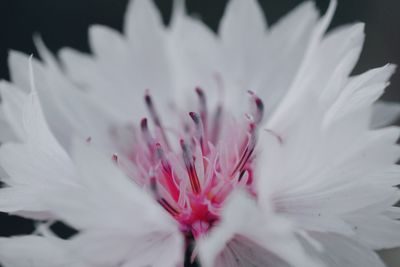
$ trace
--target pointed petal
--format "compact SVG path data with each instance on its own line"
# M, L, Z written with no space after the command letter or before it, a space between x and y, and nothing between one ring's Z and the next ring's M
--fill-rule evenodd
M1 209L7 212L30 211L48 211L41 199L48 193L58 187L69 186L73 184L74 176L72 169L71 163L66 153L49 130L41 109L37 94L33 93L26 95L22 93L21 113L15 119L20 122L24 143L20 144L7 143L0 147L0 162L2 167L6 172L8 176L4 181L12 188L5 188L4 191L0 190Z
M29 68L26 55L21 52L12 50L10 50L9 53L8 62L11 79L11 80L14 84L27 92L29 91L29 76L27 75Z
M292 226L285 220L274 215L272 211L264 210L261 211L256 208L255 203L243 194L239 193L232 197L228 203L224 208L220 225L216 226L209 236L201 240L198 245L200 259L203 266L212 267L216 263L233 264L220 266L239 266L243 267L251 264L255 266L322 266L316 261L315 261L306 254L293 232ZM272 254L272 258L267 256Z
M26 94L22 92L19 88L7 82L3 81L0 84L0 92L2 100L1 107L3 115L7 125L15 134L18 140L23 140L25 137L25 133L22 122L22 117L24 101L26 101Z
M232 50L239 49L235 51L240 53L247 45L246 44L257 40L266 33L266 21L264 17L263 12L256 0L240 1L242 0L230 0L226 8L225 13L221 20L219 32L224 43L231 46Z
M123 266L129 267L142 266L165 267L173 267L180 266L183 259L183 247L182 240L180 236L157 231L148 233L143 230L141 234L136 235L126 232L114 231L108 231L103 229L85 232L79 235L71 241L70 247L73 254L78 256L90 264L90 266ZM135 224L131 222L131 227L137 227Z
M133 262L140 266L150 265L155 266L168 266L175 267L183 259L183 238L174 220L142 189L119 170L110 157L108 158L99 151L85 144L78 142L74 145L73 157L81 178L81 183L79 187L62 189L55 193L53 200L48 204L53 212L70 224L78 229L83 229L82 233L72 240L71 249L78 255L95 266L105 262L110 265L114 265L124 262ZM154 257L154 251L159 252L159 257Z
M325 252L322 254L319 252L314 251L314 253L319 254L323 262L329 267L343 267L343 263L346 263L346 266L359 267L363 267L367 266L372 267L385 267L385 265L376 253L372 250L348 238L339 236L340 235L315 233L311 236L322 244Z
M142 0L135 0L129 4L124 27L125 39L116 31L105 27L97 26L92 27L90 31L90 42L95 54L93 57L69 49L61 51L60 56L75 83L87 90L90 97L104 106L110 114L116 114L125 122L138 121L146 115L146 110L143 101L145 90L150 89L153 94L161 96L167 102L174 96L170 93L174 90L171 72L171 65L168 52L166 30L152 1ZM160 105L161 113L168 112L167 105Z
M70 266L71 267L88 267L85 265L77 261L75 257L67 252L59 243L61 241L52 240L48 238L37 236L20 236L22 237L4 238L0 238L0 261L3 267L53 267L57 266L64 267Z
M375 250L384 249L394 248L400 246L400 222L381 215L380 216L376 215L375 216L367 214L363 215L349 216L348 220L353 224L356 233L360 239L360 242ZM366 225L365 221L369 221Z
M120 60L123 55L127 55L129 53L126 41L124 37L120 33L113 29L105 26L99 25L92 25L89 29L89 40L92 52L94 53L96 57L109 63L110 64L117 63L115 59Z
M262 69L262 73L260 73L261 79L255 88L258 95L268 104L269 110L274 110L288 90L295 77L296 73L301 65L309 42L313 35L313 31L319 17L319 15L314 3L310 1L308 1L301 4L273 25L267 36L266 51L267 56L265 60L265 65Z
M333 120L355 111L362 109L371 105L383 94L384 90L388 85L388 80L395 70L395 66L391 65L386 65L386 66L368 71L368 72L352 78L344 88L333 105L331 107L326 116L327 124Z
M223 58L223 67L221 75L224 85L230 90L238 90L233 94L227 94L235 104L240 103L240 98L244 96L239 93L255 88L255 84L262 76L264 67L267 61L266 48L266 44L267 37L266 24L261 7L258 4L256 0L243 1L237 0L233 0L228 3L224 16L222 17L219 29L219 34L221 38L221 46Z
M124 31L130 41L135 42L146 42L146 43L159 37L161 33L163 26L160 14L154 4L153 0L130 0L125 17L124 27Z
M14 141L18 140L17 135L14 130L13 130L6 117L5 113L3 109L3 106L1 106L0 111L0 130L1 128L0 135L0 143L8 142L10 141ZM1 93L1 88L0 90ZM1 174L0 176L1 178Z
M79 89L69 80L65 76L62 72L58 62L47 48L46 48L41 39L36 38L35 43L41 56L44 60L44 63L34 61L34 66L35 82L44 111L49 124L55 135L65 148L69 147L71 140L71 136L75 135L85 139L89 137L95 142L108 147L110 139L109 132L112 123L118 123L120 119L112 110L105 108L94 100L89 98L87 93Z
M302 63L299 67L289 89L285 95L278 108L274 112L268 122L267 128L272 129L278 126L279 123L286 121L288 117L292 116L294 108L302 108L305 104L300 102L308 102L310 97L316 98L315 92L308 89L309 82L313 80L310 76L315 74L314 68L319 65L315 65L315 60L324 60L317 56L324 34L331 21L338 2L335 0L331 0L328 9L323 17L318 22L314 28L312 35L308 43Z

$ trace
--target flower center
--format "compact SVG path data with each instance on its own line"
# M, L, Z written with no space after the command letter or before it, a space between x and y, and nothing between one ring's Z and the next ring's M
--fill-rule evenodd
M226 199L235 187L243 186L253 193L253 166L258 125L262 119L264 106L261 100L254 93L249 92L251 103L251 111L240 123L231 115L224 112L221 104L212 112L208 111L205 93L197 87L198 106L197 111L184 114L181 127L175 127L168 129L164 126L149 93L144 96L150 119L144 118L141 122L128 157L130 163L135 171L130 175L140 184L147 188L156 200L173 218L179 222L182 232L192 235L196 238L209 230L218 220L221 207ZM180 142L174 146L171 142L171 136ZM149 126L153 126L151 131ZM118 161L117 157L113 158Z

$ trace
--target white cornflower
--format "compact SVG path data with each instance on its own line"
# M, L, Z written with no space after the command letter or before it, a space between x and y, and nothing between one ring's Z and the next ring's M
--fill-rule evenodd
M388 65L354 76L349 76L361 52L364 37L362 24L347 25L326 33L337 3L332 1L325 15L320 17L312 2L302 4L275 25L268 27L256 0L230 0L217 35L196 19L187 16L181 3L175 5L170 25L165 27L151 0L132 0L127 13L123 34L103 26L91 26L89 39L93 54L85 54L69 49L62 49L57 58L49 52L39 38L35 38L42 62L15 51L9 53L9 64L12 82L3 81L0 86L1 102L0 120L1 128L0 166L5 172L1 180L7 185L0 190L0 211L40 220L37 229L32 235L0 238L0 263L7 267L178 267L193 265L208 267L288 266L297 267L384 267L375 250L400 246L400 211L393 206L399 198L400 170L396 163L400 154L396 141L400 132L397 127L386 127L400 112L398 105L382 103L374 104L382 94L395 67ZM49 226L60 220L78 231L67 240L56 235Z

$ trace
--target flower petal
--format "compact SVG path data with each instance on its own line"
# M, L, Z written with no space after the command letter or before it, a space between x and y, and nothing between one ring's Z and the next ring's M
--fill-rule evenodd
M60 146L48 127L41 109L37 94L33 92L28 95L19 90L13 90L4 95L5 105L12 104L14 108L11 112L15 117L15 123L19 123L18 126L23 143L18 144L12 143L3 144L0 148L0 162L7 175L3 180L9 187L0 190L0 206L2 211L11 212L32 211L37 212L48 211L42 201L46 194L58 187L66 187L74 185L74 175L72 169L72 164L63 148ZM18 96L20 102L15 104L10 101L12 95Z
M243 1L239 0L231 0L227 5L224 16L222 17L219 29L219 33L226 48L228 53L232 56L238 54L244 54L250 52L249 47L256 45L261 45L256 41L262 40L266 33L266 22L261 8L258 4L256 0Z
M346 266L359 267L363 267L367 266L372 267L385 267L385 265L375 252L368 248L352 240L338 235L332 234L326 234L316 233L311 236L322 244L325 252L322 254L314 250L314 253L320 255L323 262L329 267L341 267Z
M53 267L57 266L62 267L89 267L82 263L78 262L75 257L60 245L60 241L53 240L48 238L37 236L20 236L22 237L0 238L0 261L3 267Z
M315 26L318 20L318 12L311 0L301 4L271 27L267 37L265 54L266 52L265 64L262 68L262 73L259 74L260 78L254 89L257 93L268 105L268 110L272 111L275 110L282 98L287 92L295 77L296 73L301 65L309 42L313 35ZM266 115L270 115L269 111Z
M336 118L339 118L347 114L370 106L383 94L384 90L388 85L388 80L395 70L395 66L391 65L386 65L386 66L368 71L368 72L352 78L344 88L333 105L331 106L329 111L326 116L327 123Z
M257 209L255 203L242 193L236 193L224 208L220 225L216 226L209 236L201 240L198 245L199 255L202 265L207 267L220 266L248 266L252 264L256 266L320 266L319 262L314 260L306 254L293 232L292 226L285 220L273 214L271 210L266 209L265 202L261 210ZM222 265L213 265L217 263Z
M166 30L161 21L159 14L151 1L135 0L130 3L127 12L124 27L125 38L114 30L103 26L95 26L90 28L90 44L95 54L93 57L65 48L60 54L61 59L75 83L86 89L90 97L96 101L103 104L111 114L115 114L125 122L138 121L146 115L143 97L147 88L156 95L161 96L168 102L174 89L172 79L171 66L167 49ZM164 113L167 109L167 104L158 107Z
M175 267L183 257L183 238L175 221L142 189L119 170L112 160L88 145L78 142L74 147L73 157L81 179L80 187L61 189L55 194L49 205L52 211L71 225L84 231L71 240L71 249L90 264L98 266L109 265L134 263L138 266L150 265L155 266L168 266ZM158 252L158 257L153 256ZM108 240L102 243L101 240Z

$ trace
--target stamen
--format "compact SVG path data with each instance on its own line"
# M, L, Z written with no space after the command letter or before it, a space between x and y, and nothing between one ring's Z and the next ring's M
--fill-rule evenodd
M198 87L195 89L197 94L199 98L200 106L200 116L204 126L205 132L207 132L207 107L206 98L204 93L202 89Z
M215 144L217 141L219 136L221 125L220 127L221 122L222 112L222 105L218 105L214 116L213 125L210 137L210 141Z
M183 157L186 168L188 173L191 186L192 190L195 194L199 194L201 192L201 188L198 176L196 170L194 166L193 158L189 150L189 148L187 144L181 138L180 142L183 154Z
M205 130L203 125L202 120L198 114L194 112L190 112L189 114L193 121L195 125L195 136L196 138L200 143L203 154L203 155L207 154L208 150L207 140L203 140L205 139Z
M242 171L244 167L250 158L254 151L256 144L256 127L255 123L250 123L249 125L248 140L243 149L243 152L240 159L233 170L230 176L234 176L237 171Z
M254 122L255 124L259 124L262 120L264 112L264 105L262 101L254 92L250 91L248 91L252 99L252 103L253 109L252 113Z
M177 201L179 198L180 193L179 189L174 180L172 169L170 164L169 163L161 146L162 145L158 143L157 142L156 147L157 156L161 163L162 171L164 175L167 188L174 200Z
M254 145L250 144L245 148L245 149L240 159L236 165L234 169L231 174L231 176L235 176L233 175L238 171L242 171L244 167L250 158L254 151L255 147Z
M179 211L172 206L166 199L161 197L159 193L157 184L156 177L153 175L155 174L150 174L150 188L152 193L154 197L160 205L172 215L175 216L179 215Z
M151 174L150 177L150 184L149 182L150 186L150 189L155 198L158 199L159 197L158 193L157 182L155 177L154 174Z
M138 142L134 147L134 151L130 152L123 160L116 154L111 157L122 168L126 168L129 175L134 179L139 179L139 183L144 186L153 197L181 226L181 231L199 237L208 232L219 219L221 205L236 186L241 187L253 192L253 165L258 129L263 117L264 105L260 98L250 91L250 111L246 115L247 121L238 121L224 110L221 102L211 113L207 108L206 96L202 88L196 88L198 103L196 110L189 113L190 120L182 113L177 114L182 122L177 128L167 129L178 136L183 136L180 142L181 150L170 147L167 141L166 133L156 109L152 98L147 91L144 98L150 116L141 120L140 129L133 140ZM130 166L124 166L125 159L131 160L138 169L133 171ZM149 119L154 125L154 132L149 123Z
M167 139L165 131L163 126L162 126L160 118L156 110L151 97L149 93L147 92L146 91L145 99L146 105L149 111L151 117L154 123L160 130L163 140L164 141L166 146L169 147L169 143Z
M242 170L240 173L238 180L240 182L244 175L246 174L247 170Z
M153 151L154 149L154 140L148 128L147 118L143 118L141 121L141 129L143 137L150 151Z
M160 198L158 201L158 203L161 203L159 204L172 215L175 216L179 215L179 211L174 208L170 203L163 198Z

